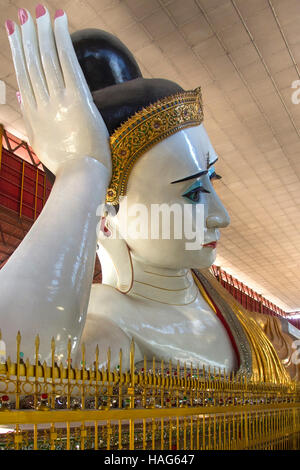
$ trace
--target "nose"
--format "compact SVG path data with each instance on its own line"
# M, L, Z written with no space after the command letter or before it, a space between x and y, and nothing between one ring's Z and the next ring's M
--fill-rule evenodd
M216 228L223 228L227 227L230 223L230 217L226 209L215 192L212 187L211 194L209 198L208 211L206 219L206 224L207 228L211 229Z
M226 212L226 216L225 214L221 216L222 215L212 215L207 217L206 222L206 226L211 229L214 228L223 228L228 226L230 222L230 218L225 208L224 207L224 211Z

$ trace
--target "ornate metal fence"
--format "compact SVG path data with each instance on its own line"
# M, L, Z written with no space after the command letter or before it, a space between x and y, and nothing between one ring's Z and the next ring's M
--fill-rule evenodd
M39 363L39 338L35 344L35 364L22 357L20 333L17 337L17 363L12 363L9 358L0 365L0 449L68 449L168 449L172 450L249 449L300 449L300 391L298 386L291 382L280 385L253 382L245 377L229 375L220 370L195 367L191 365L182 367L162 362L158 365L154 359L150 366L145 359L143 364L135 365L133 342L131 347L129 372L122 369L122 350L118 368L110 369L110 351L108 351L106 367L99 367L99 350L97 346L94 364L87 365L85 359L85 347L82 348L82 358L80 368L71 364L71 344L69 342L67 364L57 362L54 339L51 344L52 355L51 364Z

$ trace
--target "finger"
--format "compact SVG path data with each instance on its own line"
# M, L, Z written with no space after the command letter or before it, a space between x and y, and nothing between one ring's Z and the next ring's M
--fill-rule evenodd
M29 76L27 70L23 48L22 41L20 33L19 28L16 23L8 19L5 24L7 29L8 37L12 54L16 76L20 92L22 97L22 101L24 108L36 108L36 102Z
M47 102L49 97L47 86L41 63L40 54L37 39L35 26L32 18L28 11L22 8L18 12L21 25L22 38L27 67L33 89L37 102Z
M48 10L42 5L38 5L36 8L36 12L38 36L40 52L41 58L50 96L52 93L57 94L65 87L61 68L57 54L53 31L52 28L50 16Z
M72 88L88 98L92 100L92 97L76 55L68 29L68 22L66 14L63 10L57 10L55 14L54 30L55 38L61 66L63 73L66 88Z

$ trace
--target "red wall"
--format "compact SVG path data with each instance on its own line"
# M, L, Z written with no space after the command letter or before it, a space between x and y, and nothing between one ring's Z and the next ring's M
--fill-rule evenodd
M2 153L0 176L0 205L1 205L18 213L33 220L39 215L51 191L51 185L46 178L44 172L25 161L3 148ZM24 172L23 181L22 185L22 176Z

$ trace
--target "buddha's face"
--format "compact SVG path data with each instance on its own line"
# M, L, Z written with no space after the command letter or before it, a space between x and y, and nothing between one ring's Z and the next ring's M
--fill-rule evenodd
M228 214L213 188L214 168L217 156L202 125L181 130L181 131L163 140L141 156L132 169L128 183L126 198L120 202L119 211L115 219L121 235L125 238L133 256L142 262L150 265L176 269L187 268L203 268L211 266L215 260L217 243L220 237L219 229L228 225L230 221ZM158 205L163 204L173 208L175 216L170 218L166 210L164 217L156 217ZM191 233L197 234L197 241L191 240Z

